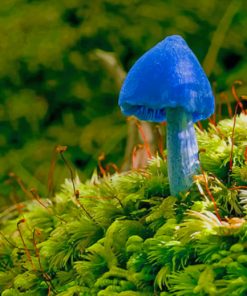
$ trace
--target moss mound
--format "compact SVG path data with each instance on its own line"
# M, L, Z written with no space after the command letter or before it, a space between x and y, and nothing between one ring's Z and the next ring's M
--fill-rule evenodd
M246 161L247 135L247 116L241 115L237 117L233 144L231 139L233 124L233 120L224 120L218 123L217 127L211 125L207 131L197 131L202 169L202 173L197 176L190 191L175 197L169 195L169 187L167 175L166 162L158 157L151 160L146 170L136 171L100 178L94 175L91 180L83 184L76 178L75 183L75 190L71 181L66 181L61 190L53 199L41 199L36 193L36 200L27 202L21 207L8 210L0 214L0 290L2 296L41 295L126 296L179 295L247 295L247 186L247 165ZM231 150L233 165L230 171Z

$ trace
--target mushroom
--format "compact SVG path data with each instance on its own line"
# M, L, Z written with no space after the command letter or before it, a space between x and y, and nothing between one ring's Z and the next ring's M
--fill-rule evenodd
M177 35L173 35L166 38L148 51L134 64L127 75L120 92L119 103L122 113L128 116L133 115L141 120L158 122L167 121L167 151L168 173L171 194L177 196L179 192L187 190L192 184L193 180L193 175L197 174L199 170L198 147L193 123L208 118L214 111L214 98L210 84L199 62L183 38Z

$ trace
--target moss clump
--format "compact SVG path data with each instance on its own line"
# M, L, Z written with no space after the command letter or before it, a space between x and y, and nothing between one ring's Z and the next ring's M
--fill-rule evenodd
M121 296L168 295L247 295L247 224L246 220L247 208L247 193L245 187L247 123L245 115L241 115L237 119L233 152L233 165L231 173L229 167L231 147L231 132L233 121L221 121L216 128L211 125L207 131L198 131L198 139L201 150L200 157L203 170L201 175L195 176L193 187L187 192L177 197L170 196L166 167L166 162L158 157L151 160L146 170L136 171L100 178L94 175L91 180L83 184L77 179L74 184L78 194L75 195L71 181L66 181L61 190L52 200L26 202L25 207L18 210L5 212L0 215L1 222L0 243L0 288L2 296L43 295ZM217 210L212 199L212 195L217 205Z

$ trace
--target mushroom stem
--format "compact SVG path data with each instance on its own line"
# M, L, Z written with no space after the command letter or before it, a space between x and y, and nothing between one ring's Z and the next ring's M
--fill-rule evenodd
M198 151L198 147L192 118L192 114L188 113L184 109L179 107L179 108L166 108L167 124L167 151L168 169L168 173L170 188L171 195L177 196L179 192L187 190L192 184L193 180L193 175L197 174L199 168Z

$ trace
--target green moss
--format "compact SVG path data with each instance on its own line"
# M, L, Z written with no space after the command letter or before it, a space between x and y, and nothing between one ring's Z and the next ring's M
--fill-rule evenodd
M236 139L233 152L233 171L229 173L229 164L231 145L230 133L233 121L220 122L218 134L212 126L206 131L197 133L200 146L205 152L201 154L201 162L204 173L195 177L192 188L178 197L170 196L166 168L166 161L157 157L151 160L146 170L136 171L99 178L83 183L76 179L75 186L80 193L77 199L74 194L72 182L68 179L53 199L43 201L46 207L37 202L26 202L22 213L1 214L0 257L0 290L3 296L14 295L47 295L48 291L52 295L110 296L189 295L247 295L247 224L246 220L247 192L242 186L242 170L246 167L244 154L247 131L247 123L245 115L240 115L237 119ZM217 207L217 214L211 197L214 197Z

